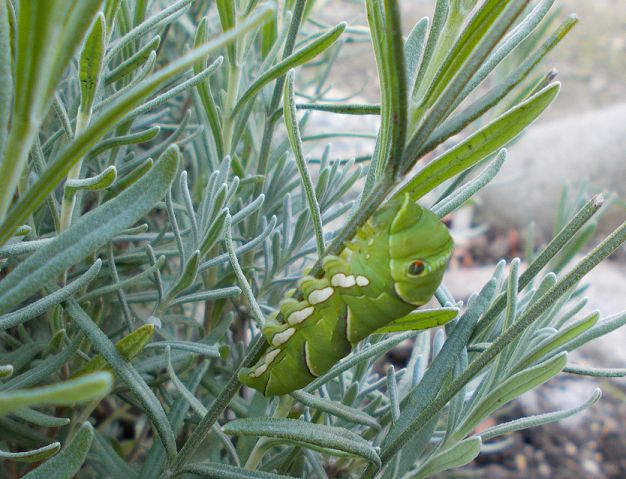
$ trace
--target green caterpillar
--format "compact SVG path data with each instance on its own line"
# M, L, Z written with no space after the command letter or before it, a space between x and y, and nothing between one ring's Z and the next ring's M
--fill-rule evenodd
M422 207L405 195L403 198L392 199L379 208L346 246L340 256L327 256L323 262L324 276L320 278L302 277L298 286L304 296L302 302L292 298L285 298L279 307L283 322L277 320L278 312L268 319L262 331L270 347L253 367L242 369L239 374L240 381L268 396L285 394L303 387L327 371L342 358L348 355L356 344L375 331L401 320L418 307L428 302L441 282L445 270L453 249L453 241L446 227L434 213Z

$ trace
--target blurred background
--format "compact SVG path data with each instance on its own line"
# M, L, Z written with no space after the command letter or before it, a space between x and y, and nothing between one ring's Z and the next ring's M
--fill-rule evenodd
M523 257L530 247L537 248L550 239L558 225L558 215L597 193L603 193L609 204L589 240L589 246L626 218L626 19L626 0L556 0L555 22L574 12L581 20L572 33L540 65L541 72L555 69L563 88L555 103L529 130L510 147L508 161L492 184L480 193L475 203L460 210L450 220L457 242L456 256L444 281L457 299L465 299L489 278L499 258ZM587 399L596 386L602 389L604 398L589 411L558 424L516 433L499 447L485 451L473 465L446 477L531 478L626 478L626 379L596 379L570 375L561 375L507 407L493 422L503 422L522 416L576 406ZM330 76L333 88L325 97L352 102L378 103L379 93L373 54L368 42L357 42L344 49ZM330 140L334 157L358 157L372 153L378 118L315 114L306 133L336 131L338 138ZM588 310L600 309L603 317L626 310L626 253L623 248L588 276ZM577 364L600 367L626 367L626 329L607 336L582 349L573 360ZM349 19L350 26L366 25L364 9L360 1L330 0L319 11L329 24ZM432 16L435 0L400 0L404 11L405 35L422 16ZM362 132L362 138L341 138L341 131ZM519 197L526 198L523 203L513 200Z

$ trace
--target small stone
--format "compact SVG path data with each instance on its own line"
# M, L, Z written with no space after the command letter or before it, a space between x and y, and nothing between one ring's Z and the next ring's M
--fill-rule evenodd
M582 465L585 471L589 473L592 477L597 477L601 474L601 470L599 466L595 461L589 459L584 461L583 461Z
M609 462L605 462L603 465L604 470L606 473L608 477L619 477L619 473L620 469L618 465Z
M552 472L550 467L548 464L544 463L540 463L538 467L538 471L541 476L544 477L550 477Z

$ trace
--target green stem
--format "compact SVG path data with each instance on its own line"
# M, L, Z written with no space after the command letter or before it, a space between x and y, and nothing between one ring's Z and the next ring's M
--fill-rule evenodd
M390 175L385 175L374 187L372 191L362 206L349 220L339 233L332 241L325 250L324 255L320 257L309 272L310 276L319 276L322 272L322 260L325 256L338 254L344 247L346 242L350 240L355 235L357 231L370 217L382 203L394 186L394 178Z
M68 229L71 224L75 202L75 192L68 194L64 194L61 207L60 224L59 234ZM91 117L91 112L84 112L79 110L76 120L75 137L79 136L82 132L89 124ZM69 171L66 178L68 180L79 179L82 165L82 158L76 162Z
M268 344L262 335L258 335L249 346L245 357L240 365L227 382L209 408L207 413L193 431L191 435L177 455L169 468L162 473L161 479L171 478L184 467L204 440L219 417L228 406L239 390L241 383L239 382L237 374L242 367L250 367Z
M245 464L245 469L256 470L267 450L267 445L275 440L267 437L263 437L258 440L250 454L248 459ZM279 402L272 416L274 418L286 418L291 410L295 400L289 396L279 396Z
M233 145L232 145L235 122L234 108L237 102L239 87L241 76L241 69L238 64L229 64L229 70L227 90L227 96L225 102L225 112L224 116L225 120L223 124L223 139L224 155L230 155L232 151Z
M453 46L453 42L458 36L464 20L466 19L469 12L462 11L461 8L451 8L448 12L444 26L437 40L436 46L433 55L428 64L423 80L419 83L417 91L415 95L419 102L419 106L415 109L411 127L416 128L420 119L421 114L429 107L421 104L425 98L426 94L430 89L435 76Z

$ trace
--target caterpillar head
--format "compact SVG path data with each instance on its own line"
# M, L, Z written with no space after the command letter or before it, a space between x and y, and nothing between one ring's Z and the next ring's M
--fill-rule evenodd
M454 247L452 238L447 228L433 212L412 201L407 194L403 199L390 226L389 233L389 251L391 276L394 282L394 290L401 299L413 305L423 305L431 298L441 281Z

